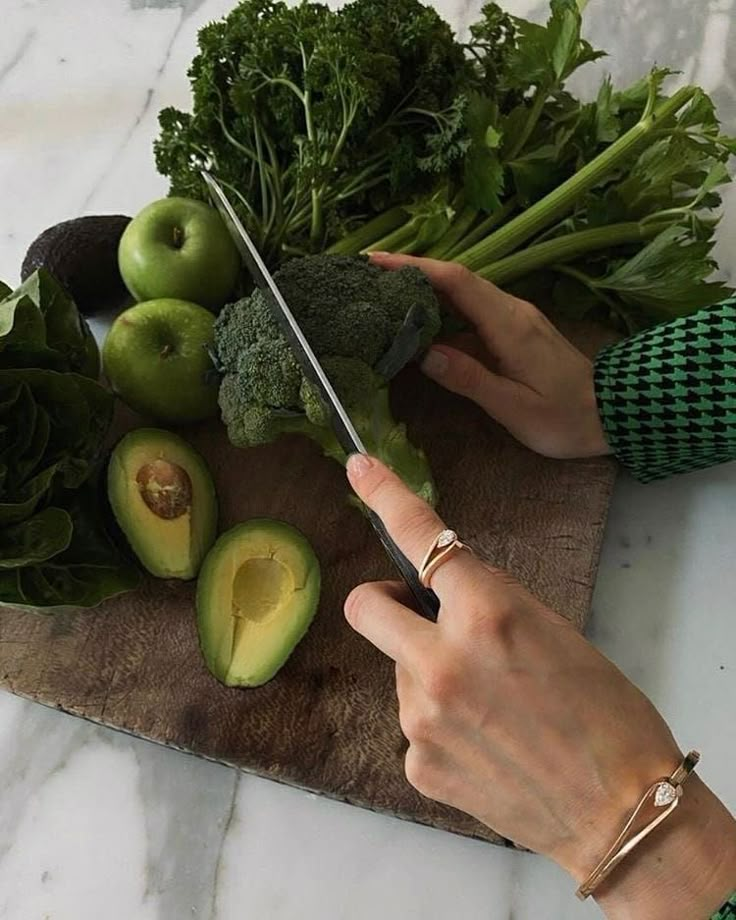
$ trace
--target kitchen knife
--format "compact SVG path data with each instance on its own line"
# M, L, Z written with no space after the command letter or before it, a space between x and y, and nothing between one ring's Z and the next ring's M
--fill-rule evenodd
M366 449L353 425L348 413L340 400L267 267L220 186L210 174L203 170L201 174L207 185L213 203L221 215L255 283L268 299L282 332L289 343L304 375L317 389L330 411L334 432L345 454L366 453ZM434 592L421 584L416 569L391 538L379 517L369 509L365 511L387 553L413 594L419 614L435 622L439 609L439 600Z

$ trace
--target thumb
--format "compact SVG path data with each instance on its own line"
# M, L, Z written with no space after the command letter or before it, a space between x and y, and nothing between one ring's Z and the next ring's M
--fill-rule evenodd
M420 364L423 373L450 391L466 397L482 408L486 413L506 427L515 420L520 421L519 414L527 410L527 401L531 394L524 385L493 373L481 362L465 352L445 345L431 347Z

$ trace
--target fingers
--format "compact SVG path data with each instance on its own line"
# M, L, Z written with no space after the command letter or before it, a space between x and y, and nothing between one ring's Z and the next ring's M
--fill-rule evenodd
M422 372L450 391L469 398L500 423L507 427L515 421L519 422L529 409L529 402L534 396L533 392L527 387L507 378L493 373L480 361L463 351L444 345L431 347L421 365Z
M374 511L383 522L392 538L413 564L418 568L430 544L446 526L433 509L406 486L403 481L377 459L360 454L349 457L347 467L349 480L353 488L365 504ZM469 583L479 571L486 572L484 566L467 552L456 552L437 568L433 576L432 587L440 594L447 592L445 599L450 600L450 594L457 594L460 601Z
M485 334L494 347L500 349L508 348L524 328L528 320L525 310L528 305L504 292L458 263L387 253L371 253L371 259L375 264L390 270L398 269L405 265L413 265L424 272L437 292L449 300L459 313Z
M345 602L345 615L350 625L386 655L411 672L414 668L420 654L434 638L435 625L418 616L399 599L405 597L405 586L392 582L363 583L352 591Z
M460 332L446 336L442 334L442 344L475 358L487 367L492 367L492 356L476 332Z
M495 309L503 309L507 296L498 288L457 263L404 255L384 253L372 253L370 261L392 271L408 264L417 267L426 275L437 292L450 300L463 316L477 326L486 325L489 319L489 312Z

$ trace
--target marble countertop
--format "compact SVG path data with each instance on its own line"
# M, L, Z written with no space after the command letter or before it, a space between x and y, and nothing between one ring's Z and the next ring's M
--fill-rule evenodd
M599 916L596 906L575 901L572 882L546 861L370 814L124 736L3 694L0 698L0 920L240 920L244 917L277 920L441 920L574 920ZM0 278L15 284L26 245L46 226L83 213L132 213L167 190L154 168L151 153L158 109L167 104L188 107L186 72L199 26L228 10L229 0L3 0L0 40ZM735 568L736 465L731 465L644 488L624 478L617 485L594 602L591 638L655 701L685 747L696 746L704 753L701 773L732 809L736 809L736 663ZM621 80L637 77L653 62L670 65L713 91L732 134L736 125L736 55L725 53L736 41L736 0L591 0L586 13L590 38L613 54L583 80L592 87L605 67ZM736 273L736 198L731 197L717 252L726 272ZM460 28L478 11L479 0L437 0L438 8ZM506 0L512 12L540 15L539 0Z

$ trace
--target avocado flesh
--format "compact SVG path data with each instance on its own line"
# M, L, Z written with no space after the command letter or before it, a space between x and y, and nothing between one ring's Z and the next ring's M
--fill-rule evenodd
M196 576L216 534L217 506L215 491L209 471L202 457L181 438L171 433L157 429L140 429L125 436L113 451L108 471L108 493L115 516L133 550L146 569L156 577L188 580Z
M319 562L306 538L291 526L279 521L257 519L237 526L219 539L205 561L200 574L197 595L197 613L200 642L207 665L216 678L228 686L253 687L263 685L278 672L306 632L316 612L320 590Z

